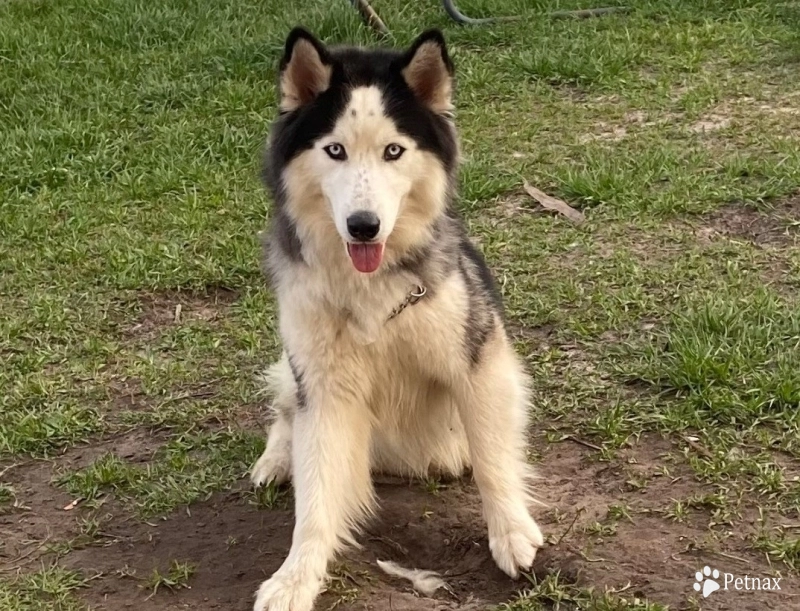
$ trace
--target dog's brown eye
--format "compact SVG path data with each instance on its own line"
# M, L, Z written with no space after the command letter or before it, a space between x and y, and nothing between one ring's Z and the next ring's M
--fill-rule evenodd
M399 145L394 143L388 145L385 149L384 154L384 160L389 161L393 161L399 159L405 151L406 149Z
M346 152L343 146L337 143L332 143L322 148L327 153L329 157L335 160L346 160L347 156Z

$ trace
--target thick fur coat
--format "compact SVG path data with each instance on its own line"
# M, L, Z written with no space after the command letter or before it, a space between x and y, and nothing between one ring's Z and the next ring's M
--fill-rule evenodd
M258 590L254 611L310 611L326 577L328 563L345 544L352 543L360 525L376 508L370 472L423 476L430 473L460 475L471 466L482 500L492 554L499 567L512 577L529 568L544 538L528 510L530 473L526 458L528 407L527 377L504 329L502 301L491 274L452 206L458 159L457 135L452 117L453 66L440 32L426 31L406 50L329 48L299 27L290 33L280 65L280 113L269 139L265 179L275 202L265 244L267 272L278 303L283 356L266 374L275 412L265 451L252 470L255 484L293 482L296 502L293 541L286 561Z

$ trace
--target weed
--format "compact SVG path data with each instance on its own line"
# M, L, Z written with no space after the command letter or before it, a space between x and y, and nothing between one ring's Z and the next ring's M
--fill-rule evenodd
M151 575L145 582L142 587L152 591L150 597L155 596L160 588L164 587L171 590L178 590L184 588L191 588L188 584L189 580L196 570L196 567L191 564L172 560L166 574L159 572L158 569L154 569Z

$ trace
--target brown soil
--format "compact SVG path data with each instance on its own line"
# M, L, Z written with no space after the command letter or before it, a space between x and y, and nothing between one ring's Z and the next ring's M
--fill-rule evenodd
M122 331L127 338L151 339L170 327L193 321L210 322L222 317L227 309L239 297L235 291L218 287L210 287L206 292L167 291L136 297L135 307L138 312L138 319L131 325Z
M790 244L800 235L800 195L794 197L776 204L771 211L761 211L742 204L734 204L726 206L707 216L702 227L698 232L701 238L712 239L717 236L723 236L732 239L745 240L761 246L780 246Z
M95 610L142 609L164 611L179 609L249 611L256 587L280 565L289 548L293 521L291 509L262 510L247 501L245 481L229 491L146 524L110 502L98 510L64 509L72 499L51 483L55 468L78 467L106 450L108 443L71 451L55 463L33 462L11 469L5 477L16 487L19 506L0 515L0 572L33 570L49 557L45 543L76 538L81 517L102 515L102 532L92 540L73 539L77 545L58 559L59 564L94 577L80 595ZM551 543L537 556L536 575L560 570L563 580L598 589L612 588L627 596L644 596L677 609L689 609L695 571L706 565L739 575L775 575L763 557L748 551L745 538L754 532L754 525L738 526L730 531L708 528L709 514L697 510L681 524L662 515L672 499L683 499L704 489L689 472L669 458L674 449L668 440L647 437L613 463L599 461L595 450L572 440L550 445L542 439L533 444L541 454L539 492L546 505L535 512ZM318 603L316 610L450 610L475 611L512 598L527 582L510 580L495 567L490 556L476 488L468 480L447 484L435 495L417 483L380 479L378 485L382 509L360 538L364 549L347 553L334 568L335 582ZM800 595L786 577L782 593L723 591L702 602L702 609L740 611L770 608L790 609ZM378 559L394 560L404 567L438 570L452 589L429 599L415 595L406 582L383 575L374 563ZM172 560L189 563L197 568L185 589L160 588L154 595L145 586L155 568L165 575ZM154 440L136 433L113 441L115 449L146 461ZM632 520L608 518L608 505L628 505ZM617 532L598 534L590 527L597 523L614 526Z

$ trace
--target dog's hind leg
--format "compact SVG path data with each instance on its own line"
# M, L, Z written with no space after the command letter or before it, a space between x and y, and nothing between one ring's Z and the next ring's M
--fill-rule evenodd
M512 578L516 578L520 571L531 567L537 551L543 544L543 535L528 510L531 471L526 458L526 437L528 402L527 379L517 356L501 328L497 325L482 348L480 358L456 389L472 461L473 472L482 500L484 514L488 527L490 549L498 566Z
M291 446L293 421L297 406L297 386L287 357L285 353L280 360L269 368L264 377L268 392L273 396L272 409L274 419L269 430L266 448L251 470L251 481L257 486L272 483L279 485L289 481L291 470Z

